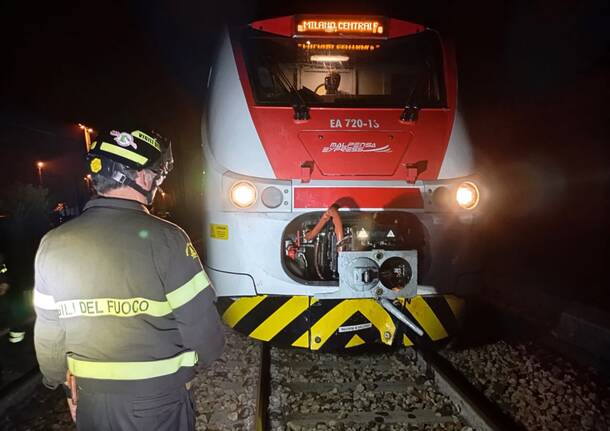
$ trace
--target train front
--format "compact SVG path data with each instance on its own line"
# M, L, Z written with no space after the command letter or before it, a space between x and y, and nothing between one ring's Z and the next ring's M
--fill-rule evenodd
M209 98L203 122L205 247L204 263L219 298L219 309L226 324L254 338L279 345L321 350L338 350L378 343L389 345L440 344L457 331L464 301L455 293L468 284L473 270L471 236L485 196L474 171L468 137L457 108L456 68L453 54L438 33L420 25L383 17L300 16L269 19L227 30L208 78Z

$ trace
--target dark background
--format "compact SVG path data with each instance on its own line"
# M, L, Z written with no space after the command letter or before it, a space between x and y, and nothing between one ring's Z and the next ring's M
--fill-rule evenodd
M177 168L166 185L176 202L174 217L195 237L200 235L200 120L207 72L223 24L304 12L381 14L425 24L451 38L457 47L460 101L477 153L478 161L493 196L481 234L485 257L482 266L490 281L503 279L507 289L540 289L567 298L610 308L608 289L610 172L608 160L609 88L609 3L605 1L574 2L540 1L473 2L453 1L336 2L308 1L260 2L226 1L14 2L3 2L0 11L2 60L0 88L0 189L17 181L37 183L35 160L45 160L45 182L58 197L83 196L83 138L75 123L82 122L96 129L119 123L141 124L160 131L173 140Z

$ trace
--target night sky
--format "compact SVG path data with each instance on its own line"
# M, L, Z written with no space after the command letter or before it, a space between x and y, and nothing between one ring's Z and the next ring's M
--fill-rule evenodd
M177 197L183 223L198 228L200 152L199 126L207 72L222 24L304 12L349 13L375 13L426 24L451 37L457 47L460 101L477 151L477 159L492 188L494 198L487 240L498 255L493 267L503 266L550 277L566 286L576 286L607 298L608 216L610 210L609 127L609 1L568 2L546 1L467 2L413 1L378 2L364 1L338 2L307 1L279 2L230 1L212 2L123 1L115 2L3 2L0 8L3 62L0 86L0 188L16 180L35 182L34 162L38 159L48 161L48 176L61 189L62 184L82 180L82 137L75 124L81 121L96 129L126 123L155 128L173 140L177 167L167 186Z

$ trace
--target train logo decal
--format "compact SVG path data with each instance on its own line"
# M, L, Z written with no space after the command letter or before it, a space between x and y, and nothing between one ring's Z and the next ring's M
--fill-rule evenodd
M388 153L393 151L389 144L379 147L378 148L376 143L372 142L331 142L330 145L322 148L322 152L341 152L346 153L363 152L367 152Z
M134 141L133 136L129 133L112 130L110 133L114 138L114 141L120 146L125 148L128 147L132 147L137 150L137 145Z

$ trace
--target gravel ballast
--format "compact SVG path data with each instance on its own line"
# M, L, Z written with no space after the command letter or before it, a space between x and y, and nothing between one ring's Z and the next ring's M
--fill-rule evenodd
M416 364L413 355L407 355L405 351L375 354L364 354L356 356L312 352L294 349L271 349L271 394L269 404L270 429L274 431L295 430L337 430L341 431L372 430L449 430L460 431L469 429L459 416L456 406L426 378Z
M456 351L443 352L449 361L491 400L528 430L584 430L606 431L610 429L610 400L607 382L599 378L592 370L585 370L554 354L533 344L513 343L502 342Z

